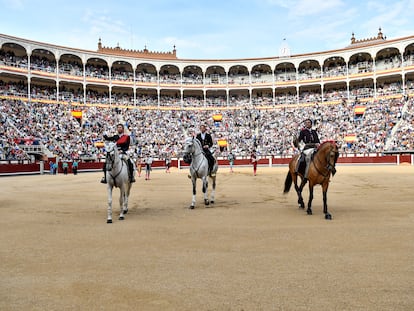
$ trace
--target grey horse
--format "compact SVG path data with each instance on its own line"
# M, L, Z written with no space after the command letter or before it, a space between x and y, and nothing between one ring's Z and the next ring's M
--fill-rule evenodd
M194 209L196 201L196 182L199 177L203 183L202 190L204 194L204 203L207 207L210 203L214 203L215 197L216 179L216 175L218 168L217 160L215 160L213 168L210 174L208 172L208 161L203 153L201 144L198 139L193 137L186 139L183 152L183 158L185 162L190 164L190 177L192 181L193 191L192 200L191 204L189 208ZM212 188L209 201L208 197L208 177L212 182Z
M128 200L130 192L131 186L132 185L129 180L128 170L128 166L126 160L121 157L125 157L119 153L115 143L111 142L105 144L106 156L106 174L107 186L108 198L107 219L107 223L112 223L112 197L113 187L116 187L120 189L120 195L119 200L120 206L121 212L120 210L119 220L124 220L125 216L128 211Z

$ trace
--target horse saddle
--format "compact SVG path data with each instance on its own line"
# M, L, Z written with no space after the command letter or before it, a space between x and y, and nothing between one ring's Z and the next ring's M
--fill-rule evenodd
M304 154L306 153L301 153L300 157L298 159L297 168L296 172L301 174L304 175L306 170L306 158L307 156L310 157L309 164L312 162L317 150L318 149L314 148L309 155ZM311 148L306 148L309 149ZM305 148L304 150L306 150Z
M296 172L302 175L306 174L305 173L306 167L306 163L305 156L303 153L298 159Z

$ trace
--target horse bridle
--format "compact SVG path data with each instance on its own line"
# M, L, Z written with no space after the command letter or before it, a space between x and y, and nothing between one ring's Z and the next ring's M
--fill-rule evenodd
M119 176L122 171L123 166L124 164L122 160L121 161L121 167L118 173L113 176L110 172L113 168L115 160L115 152L111 151L107 151L106 162L107 164L108 162L108 157L110 160L110 164L111 164L110 168L108 167L106 167L106 171L108 171L110 175L114 180L115 183L115 181L117 176Z
M106 162L107 164L106 169L108 170L112 170L115 160L115 155L112 151L107 151L106 154ZM110 165L109 167L108 162L110 163ZM113 155L111 154L113 153ZM107 160L111 160L109 161Z
M335 163L335 157L336 159L339 152L332 149L334 149L331 145L331 149L328 155L327 156L327 162L328 164L326 168L329 169L327 170L333 174L337 173L336 172ZM333 158L334 158L333 163L330 163L330 159Z
M195 138L192 139L192 143L194 146L194 143L199 143L201 148L201 145L199 141ZM194 151L194 157L198 156L203 153L202 152L201 150L199 153L198 152L197 154L195 149ZM198 177L199 177L198 172L199 169L201 165L201 162L196 170L195 168L195 171ZM196 142L194 141L197 140ZM189 154L191 153L186 153Z
M326 162L328 163L324 169L325 169L329 172L326 174L322 173L316 164L315 167L319 174L326 178L329 177L330 173L335 174L336 170L335 165L335 159L333 164L332 162L331 164L330 160L332 156L336 157L336 155L338 152L339 151L334 151L332 145L330 146L330 150L326 157ZM321 164L322 165L321 161L318 156L317 158L320 165Z

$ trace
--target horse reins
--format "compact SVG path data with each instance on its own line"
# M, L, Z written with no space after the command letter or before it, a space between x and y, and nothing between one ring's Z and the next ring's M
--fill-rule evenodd
M325 169L329 172L326 174L325 174L322 172L320 170L317 165L314 164L315 169L317 170L319 174L320 174L325 178L329 178L329 176L332 171L334 167L332 165L329 161L329 157L328 155L327 159L327 163L328 163ZM319 163L322 165L322 163L318 156L317 158ZM329 150L329 154L330 155L332 151L332 146L330 152Z
M122 162L125 162L121 160L121 167L118 173L114 175L113 176L109 170L109 175L113 178L115 186L116 184L116 177L118 177L122 171L122 170L124 163ZM115 159L115 154L113 157L111 156L108 157L112 160L110 161L111 163L111 171L114 165ZM107 154L110 154L108 151Z
M200 178L200 177L198 173L199 168L201 167L202 161L200 161L201 163L199 164L197 169L195 169L195 171L197 175L198 178ZM201 150L197 155L194 151L194 157L201 155L199 154L203 154L203 153ZM201 148L201 143L200 146Z

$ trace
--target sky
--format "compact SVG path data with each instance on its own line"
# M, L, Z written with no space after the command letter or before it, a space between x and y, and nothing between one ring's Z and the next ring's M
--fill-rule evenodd
M280 56L282 47L288 47L291 55L324 51L343 48L349 45L353 32L357 40L376 36L380 27L387 38L392 39L414 35L414 0L375 1L315 0L136 0L129 1L85 0L52 1L48 0L0 0L0 33L32 40L74 48L96 51L99 38L101 38L103 46L137 50L147 49L151 51L170 52L176 47L177 57L181 59L231 59L273 57Z

